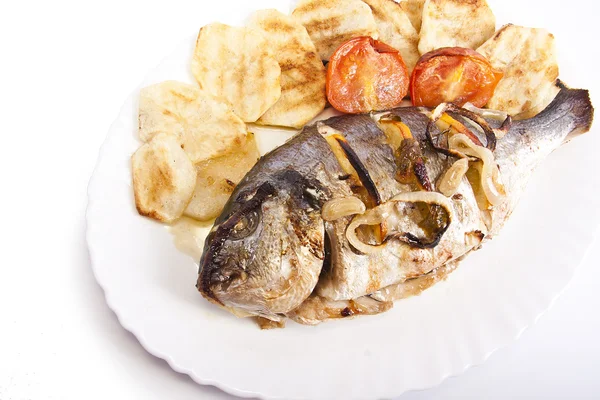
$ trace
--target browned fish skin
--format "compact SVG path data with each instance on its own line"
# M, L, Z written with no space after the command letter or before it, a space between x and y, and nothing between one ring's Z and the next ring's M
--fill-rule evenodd
M319 208L335 193L351 194L349 182L339 179L344 174L324 139L313 131L307 131L296 136L284 145L262 158L238 185L206 240L205 249L201 261L197 287L204 296L215 303L274 320L280 320L279 315L297 307L314 289L323 264L324 250L324 229ZM252 229L246 229L234 237L233 231L247 215L253 216Z

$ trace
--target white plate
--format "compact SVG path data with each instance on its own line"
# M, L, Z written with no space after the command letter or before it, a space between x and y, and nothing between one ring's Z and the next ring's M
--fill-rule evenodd
M393 310L381 315L306 327L290 323L285 330L260 331L252 321L237 319L205 301L195 289L197 266L195 261L175 249L171 235L165 227L137 215L132 197L129 158L139 145L136 135L138 89L127 101L109 133L89 188L88 228L87 236L94 272L121 324L135 335L149 352L166 360L175 370L187 374L200 384L211 384L236 395L275 398L365 399L397 396L408 390L428 388L483 361L495 350L511 342L536 320L566 286L592 239L600 218L600 201L594 190L600 186L595 161L600 143L597 132L593 132L556 151L534 176L523 200L499 238L468 258L448 279L417 297L397 302ZM192 81L188 68L195 37L190 37L148 75L142 86L168 79ZM245 16L248 6L228 5L230 23ZM262 151L284 137L260 137ZM575 38L576 32L549 26L555 34ZM255 9L273 5L274 1L250 2ZM501 4L494 4L497 15Z

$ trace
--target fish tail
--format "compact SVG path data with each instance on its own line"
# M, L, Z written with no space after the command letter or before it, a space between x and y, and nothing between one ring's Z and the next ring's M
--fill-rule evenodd
M543 127L550 129L558 123L566 128L568 128L566 137L570 137L588 132L591 128L594 117L594 111L588 90L580 89L571 89L558 79L556 85L560 88L559 92L551 103L541 112L533 118L523 121L525 125L538 128Z

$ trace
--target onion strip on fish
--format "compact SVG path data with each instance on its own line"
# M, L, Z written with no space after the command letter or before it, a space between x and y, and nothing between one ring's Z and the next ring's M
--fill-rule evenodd
M382 131L383 131L387 138L388 143L391 147L393 151L396 151L404 140L413 139L412 133L409 127L401 121L401 118L390 113L388 113L383 115L372 117Z
M495 150L497 142L496 138L496 134L484 118L473 112L449 103L443 103L436 107L430 115L430 120L426 129L426 136L430 144L438 151L449 156L457 157L457 154L448 148L444 148L435 143L431 134L433 127L443 116L447 112L451 112L462 116L474 122L482 128L486 138L486 148L493 152Z
M499 205L504 201L506 194L504 186L500 180L499 173L493 154L489 149L475 145L466 135L458 134L449 138L449 148L466 156L474 157L481 160L483 164L481 171L481 187L490 205L495 206Z
M507 134L510 129L512 125L512 118L511 116L507 116L507 117L499 128L492 129L495 134L497 139L501 139L502 138Z
M322 218L326 221L333 221L345 217L358 214L363 214L366 210L366 206L362 200L355 196L349 196L347 197L335 198L330 200L325 203L322 209Z
M453 118L447 113L443 113L439 119L436 124L441 131L450 130L453 134L460 133L467 135L474 143L480 146L484 146L483 145L477 136L462 123L457 120Z
M465 109L479 115L484 118L498 121L502 121L502 125L498 128L492 128L495 134L497 139L503 138L509 130L512 124L512 117L505 112L496 110L485 109L479 108L470 103L466 103L463 107Z
M382 249L385 245L386 241L392 238L395 238L407 243L410 247L425 248L432 248L437 245L450 225L454 218L453 206L449 199L440 193L420 191L399 194L380 206L373 209L367 210L364 214L356 216L349 225L346 231L346 236L350 244L355 248L365 254L371 254ZM436 218L444 221L437 229L432 232L431 237L419 238L416 234L409 232L394 232L395 228L398 229L397 220L399 219L395 210L396 203L423 203L432 206L431 214L440 214L439 211L443 210L443 216ZM358 237L357 229L364 225L371 226L380 224L385 221L388 225L388 233L383 243L375 245L366 243Z
M481 160L483 164L480 173L481 188L490 206L496 206L502 203L506 195L493 154L496 144L497 135L502 136L504 132L509 130L512 122L511 118L507 117L499 129L492 129L486 121L479 115L471 111L449 104L443 103L432 112L426 131L426 135L431 145L437 150L449 156L460 158L473 157ZM450 196L454 194L463 176L468 172L464 161L459 161L452 166L442 177L438 185L440 192ZM486 147L482 146L478 139L474 139L473 134L460 123L444 112L449 111L463 116L480 126L486 135L487 143ZM453 129L456 133L448 137L448 147L444 148L434 143L431 133L431 129L439 120L449 126L448 131Z
M467 158L462 158L454 163L442 176L439 181L437 187L440 192L446 196L449 197L453 196L457 191L460 184L463 178L467 172L469 168L469 162Z
M505 121L509 114L503 111L479 108L468 102L463 105L463 108L467 110L477 114L484 118L490 119L498 121Z

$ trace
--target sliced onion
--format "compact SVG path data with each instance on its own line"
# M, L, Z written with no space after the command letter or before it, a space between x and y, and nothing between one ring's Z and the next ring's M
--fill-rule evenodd
M466 103L463 108L468 110L479 115L484 118L503 122L500 128L494 128L492 129L497 139L503 138L509 130L512 123L512 118L505 112L497 110L482 109L476 107L470 103ZM483 133L481 127L469 120L468 120L470 124L476 128Z
M447 113L444 113L436 123L438 127L441 131L445 131L449 129L455 133L462 133L466 135L476 144L482 146L480 139L468 129L464 123L454 118ZM463 119L469 124L474 127L483 134L486 134L481 127L474 122L467 118Z
M491 151L495 150L497 142L496 134L486 120L478 114L450 103L442 103L433 110L430 115L430 120L426 129L426 136L433 148L440 152L449 156L456 156L451 149L441 147L435 144L431 135L431 130L434 124L440 119L444 112L452 112L468 119L477 124L484 132L486 139L486 147ZM502 128L508 130L510 123L510 118L507 118Z
M467 103L462 107L485 118L504 122L508 116L508 113L502 111L486 109L479 108L470 103Z
M398 202L417 203L436 204L441 206L448 210L449 214L453 216L452 212L453 208L452 203L444 196L438 193L434 192L427 192L419 191L417 192L412 192L402 193L392 198L389 202Z
M441 103L431 112L430 117L431 120L437 121L447 109L449 104L445 103Z
M356 231L360 226L367 225L372 226L381 224L384 220L384 216L380 214L378 209L382 206L372 209L366 214L356 216L349 225L346 231L346 236L349 243L356 249L365 254L371 254L382 249L385 245L372 245L365 243L358 238Z
M391 148L395 151L399 148L402 142L406 139L414 139L410 128L406 124L402 122L400 118L391 114L378 116L380 117L375 120L379 128L383 131L387 138L387 141Z
M455 162L442 176L438 183L438 190L443 194L448 197L450 197L454 195L458 189L459 186L469 167L469 163L467 158L462 158Z
M449 148L457 151L466 156L476 157L482 161L483 165L480 172L482 188L487 199L492 206L496 206L500 204L504 201L506 194L505 189L500 179L499 172L493 154L489 149L475 145L466 135L458 134L449 138Z
M356 216L349 225L346 231L346 235L347 239L352 246L363 253L367 254L371 254L380 250L385 246L385 244L377 245L368 244L359 239L356 230L360 227L364 225L372 226L381 224L383 222L387 221L389 230L388 235L393 235L394 225L390 223L393 219L393 211L394 203L398 203L402 202L409 203L422 203L439 205L445 209L448 213L449 218L448 225L450 225L454 219L453 205L448 198L441 194L436 192L431 192L419 191L399 194L383 204L367 211L364 214Z
M327 201L322 208L322 218L326 221L333 221L348 216L358 214L362 214L366 211L366 207L362 200L355 196L348 196L350 197L337 198Z

